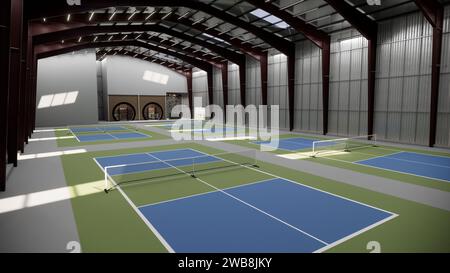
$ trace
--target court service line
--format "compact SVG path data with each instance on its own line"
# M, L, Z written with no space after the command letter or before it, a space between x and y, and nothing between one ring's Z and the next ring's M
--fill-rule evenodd
M381 225L399 216L396 214L394 214L390 216L377 222L362 229L356 232L342 238L326 246L315 251L313 252L316 253L321 253L334 247L361 234Z
M373 166L355 162L338 159L334 158L324 157L319 157L320 159L324 159L341 162L351 164L368 168L372 168L381 170L393 172L405 175L414 176L427 179L434 180L438 181L443 182L449 183L450 181L445 180L437 178L434 178L426 176L419 175L411 173L404 172L395 170L378 167Z
M402 161L406 162L419 164L431 166L443 168L449 168L450 170L450 166L446 166L437 164L428 163L414 160L410 160L398 158L394 158L390 157L390 156L403 153L405 152L399 152L397 153L391 154L383 156L366 159L355 161L357 163L365 161L367 161L379 158L384 158L393 160ZM364 153L358 152L354 151L354 152L362 154L366 154Z
M162 204L191 198L210 194L220 192L216 190L212 190L206 192L195 194L190 195L176 198L166 200L153 203L146 204L138 207L139 208L149 207L151 206L158 205ZM227 191L225 190L236 189L242 187L249 186L274 180L274 178L269 178L271 179L266 179L249 183L233 186L221 189Z
M370 205L354 200L332 193L316 188L307 185L300 182L298 182L273 174L263 171L259 169L255 169L247 166L242 166L244 167L261 173L266 174L273 177L288 181L297 185L301 185L308 188L319 191L326 194L330 195L347 200L348 201L362 205L368 207L381 211L391 214L395 214L395 213L379 208ZM222 160L230 162L232 162L226 159L222 159Z
M269 213L262 210L246 202L241 199L230 194L216 187L197 177L195 177L195 179L216 190L242 203L243 204L248 206L252 208L281 223L282 223L291 228L325 245L326 245L330 244L326 242L302 230L278 218ZM189 176L191 176L190 174L172 165L172 167ZM159 158L155 157L156 159L160 160ZM163 162L162 159L161 162Z

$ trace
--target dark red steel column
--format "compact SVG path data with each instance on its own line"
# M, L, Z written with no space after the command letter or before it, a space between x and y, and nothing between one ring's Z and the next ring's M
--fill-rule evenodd
M192 115L194 114L193 103L193 73L191 68L186 75L187 80L188 98L190 111L191 113L191 120L194 116Z
M294 128L295 106L295 47L294 47L292 48L291 48L287 57L288 79L288 97L289 103L288 101L289 109L288 108L289 115L289 129L291 132Z
M32 107L36 106L31 103L32 91L32 73L33 67L32 48L33 50L32 39L30 25L28 26L27 49L27 53L26 60L27 64L26 87L26 101L25 108L26 106L25 126L25 140L28 145L28 139L31 138L32 128L31 116L32 114Z
M442 50L444 6L436 0L415 0L416 5L419 7L429 23L432 25L433 29L432 59L432 72L430 102L430 117L429 140L429 146L432 147L436 144L437 127L438 107L440 77L440 73Z
M322 51L322 84L323 86L322 90L323 122L322 127L323 125L323 135L326 135L328 132L328 127L329 105L329 95L330 73L330 39L328 39L328 42L323 44Z
M8 121L9 77L9 59L10 53L9 49L10 45L9 38L10 40L10 24L11 0L5 0L0 2L0 191L5 191L6 185L6 171L7 135Z
M210 70L209 68L207 72L207 76L208 100L208 104L210 105L214 104L214 99L213 97L214 93L213 76L214 78L213 72L213 68L211 65Z
M21 63L22 22L23 8L23 0L12 0L11 5L11 17L10 40L10 72L9 94L8 125L8 162L14 164L15 168L17 165L18 137L18 124L19 126L18 112L20 97L20 83L21 79L20 75Z
M19 118L18 125L18 148L21 153L25 153L24 152L25 143L28 139L26 135L26 111L28 110L26 106L27 90L27 76L29 68L28 69L27 60L28 36L28 23L23 23L22 34L21 64L20 73L20 86L19 107L18 120Z
M267 105L268 103L268 58L268 54L266 51L265 54L261 55L260 58L260 64L261 84L261 94L262 98L261 101L262 105Z
M226 108L228 104L228 63L224 63L226 64L222 64L222 70L221 68L222 76L222 83L223 99L224 123L226 123L227 119Z
M36 102L37 82L38 64L38 60L34 54L34 50L33 49L32 56L32 61L31 82L31 102L30 100L31 108L31 124L30 137L32 136L31 135L34 131L36 127Z
M376 71L376 59L377 45L377 41L376 36L368 41L368 126L367 131L368 135L374 135L374 121L375 93Z
M238 65L239 67L239 73L240 91L240 100L241 100L240 104L245 107L246 107L246 64L245 62L242 64Z

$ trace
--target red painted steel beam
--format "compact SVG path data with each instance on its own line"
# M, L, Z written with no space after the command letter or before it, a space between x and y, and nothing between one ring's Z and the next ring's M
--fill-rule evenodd
M36 106L37 78L37 59L33 52L32 55L32 61L31 82L31 99L30 103L31 107L31 132L32 134L36 127Z
M116 49L109 51L109 52L105 50L101 50L97 52L97 59L103 55L108 56L117 55L130 57L149 62L157 64L165 67L181 75L186 76L186 73L181 69L182 70L174 69L174 68L177 64L169 62L164 61L160 59L153 58L150 58L146 56L141 54L137 54L137 57L135 52L125 50L126 54L121 52L123 51ZM143 58L147 57L147 59Z
M222 83L223 101L223 107L224 113L223 119L224 117L224 123L226 123L227 119L227 115L226 108L228 104L228 63L224 63L226 64L222 64L222 70L221 68L222 76Z
M372 38L377 36L377 31L378 27L376 22L357 10L356 8L345 1L339 0L323 0L327 3L334 9L347 21L365 37L366 39L371 40Z
M246 66L244 61L244 64L239 65L239 79L240 91L240 95L241 105L245 107L247 106L246 101Z
M325 42L330 40L329 36L326 32L319 30L310 24L307 23L301 19L293 16L289 13L283 10L281 10L277 7L271 4L264 1L258 0L246 0L246 2L250 3L256 7L261 9L281 19L302 34L308 39L318 46L318 47L323 48Z
M191 117L192 120L194 117L193 100L193 74L192 69L190 69L187 74L186 79L187 77L187 81L188 97L190 111Z
M323 116L322 125L323 130L322 131L323 135L326 135L328 132L328 128L329 106L329 94L330 72L330 43L328 43L323 45L322 52L322 81L323 85L322 96Z
M0 145L0 191L5 191L6 187L6 167L7 139L8 117L9 84L9 70L10 48L10 38L11 0L0 1L0 93Z
M27 84L26 86L27 94L26 109L27 107L26 116L26 121L27 125L26 130L26 139L28 143L28 139L32 137L32 131L33 133L32 124L32 115L33 109L35 105L32 101L32 94L33 88L32 90L33 78L33 48L31 32L30 26L28 27L27 48L27 78L26 80Z
M289 102L288 100L289 125L289 129L290 131L294 130L295 107L295 49L294 49L287 55L288 81L288 96Z
M207 76L208 100L209 105L213 105L214 103L214 99L213 97L214 93L213 76L213 67L211 66L210 70L206 71L207 72Z
M268 54L266 51L265 54L261 56L260 63L261 86L261 97L262 95L261 101L262 105L267 105L268 103Z
M25 143L28 143L28 138L26 130L27 126L27 117L26 117L28 109L27 104L28 91L27 90L27 80L29 68L27 63L28 51L28 23L24 23L22 31L22 49L21 54L20 89L19 111L18 116L19 120L18 125L18 148L21 153L24 153Z
M18 116L19 112L20 92L20 79L21 59L22 37L22 25L23 5L22 0L11 0L11 14L10 37L10 57L9 62L10 66L9 71L9 90L8 131L8 163L12 163L16 168L17 166L18 136L18 130L19 120Z
M439 95L439 91L441 68L442 45L443 37L444 6L436 0L416 0L414 1L433 28L432 60L432 78L431 83L430 106L430 117L429 140L429 146L432 147L436 145L437 125Z
M376 76L376 70L377 62L376 64L377 54L377 36L372 39L368 40L368 106L368 112L367 135L374 135L374 124L375 102L375 98Z
M134 0L131 5L144 7L151 6L159 6L176 8L177 7L184 7L204 12L217 18L246 30L255 35L281 52L287 55L288 49L294 44L267 31L262 30L257 26L251 24L221 10L202 2L191 0L167 0L163 1L157 0ZM68 5L66 1L54 0L47 0L45 5L37 1L29 0L25 0L26 17L28 20L35 19L40 19L44 17L52 17L64 15L69 13L72 14L118 6L130 6L130 0L107 0L83 1L81 5Z
M169 22L183 25L187 27L223 40L237 49L258 60L260 55L264 53L260 49L254 48L250 45L239 39L234 39L232 36L209 27L202 24L193 24L195 22L186 17L183 18L175 13L169 15L161 13L154 14L151 18L147 19L148 14L140 13L134 16L132 21L135 23L145 23L152 22L157 23L161 21ZM95 25L107 22L112 23L120 23L129 22L128 19L130 15L125 13L121 14L116 14L114 18L110 21L110 14L104 13L96 13L89 22L90 13L86 13L84 14L76 14L72 15L70 24L77 24L78 26ZM42 21L32 23L39 29L44 28L48 28L49 25L57 24L62 28L67 27L68 23L63 23L63 20L66 20L65 16L63 17L49 18L46 23L40 22ZM48 32L55 31L50 28ZM43 33L41 29L41 34Z
M64 40L102 33L140 32L146 32L150 31L164 33L190 42L202 46L237 64L241 63L245 59L245 55L238 54L232 51L193 37L159 25L124 25L120 26L87 26L70 29L62 30L34 36L33 41L35 45ZM203 58L202 54L196 54L196 57L201 59Z
M112 47L123 46L121 47L129 46L133 46L140 47L156 51L170 55L182 60L195 66L205 71L209 71L212 65L206 62L187 56L161 48L138 41L128 41L126 40L124 41L99 42L93 43L83 43L63 44L59 44L45 45L35 46L35 54L37 54L38 59L47 57L71 52L88 48L95 48Z

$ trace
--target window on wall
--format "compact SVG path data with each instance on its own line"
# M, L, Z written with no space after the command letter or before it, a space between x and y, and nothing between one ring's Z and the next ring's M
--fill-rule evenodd
M136 116L136 111L134 107L130 104L125 102L121 102L114 107L112 112L113 118L116 121L123 121L134 120Z
M143 76L143 80L160 84L165 85L167 85L169 78L169 76L168 75L155 72L146 70L148 71L145 71Z
M153 102L146 104L143 109L143 113L142 113L145 120L160 120L162 119L164 115L162 107L158 104Z
M41 109L54 107L73 104L77 102L76 101L78 97L79 91L74 91L70 92L58 93L53 94L45 95L40 98L39 103L37 109Z

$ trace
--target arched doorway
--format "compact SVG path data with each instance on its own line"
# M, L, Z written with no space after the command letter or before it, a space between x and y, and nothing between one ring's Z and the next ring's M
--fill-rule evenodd
M117 121L125 121L134 120L136 116L136 111L134 107L130 104L125 102L121 102L116 105L113 109L112 115L114 120Z
M164 114L163 109L159 104L154 102L150 102L143 107L142 111L142 115L145 120L160 120L163 118Z

